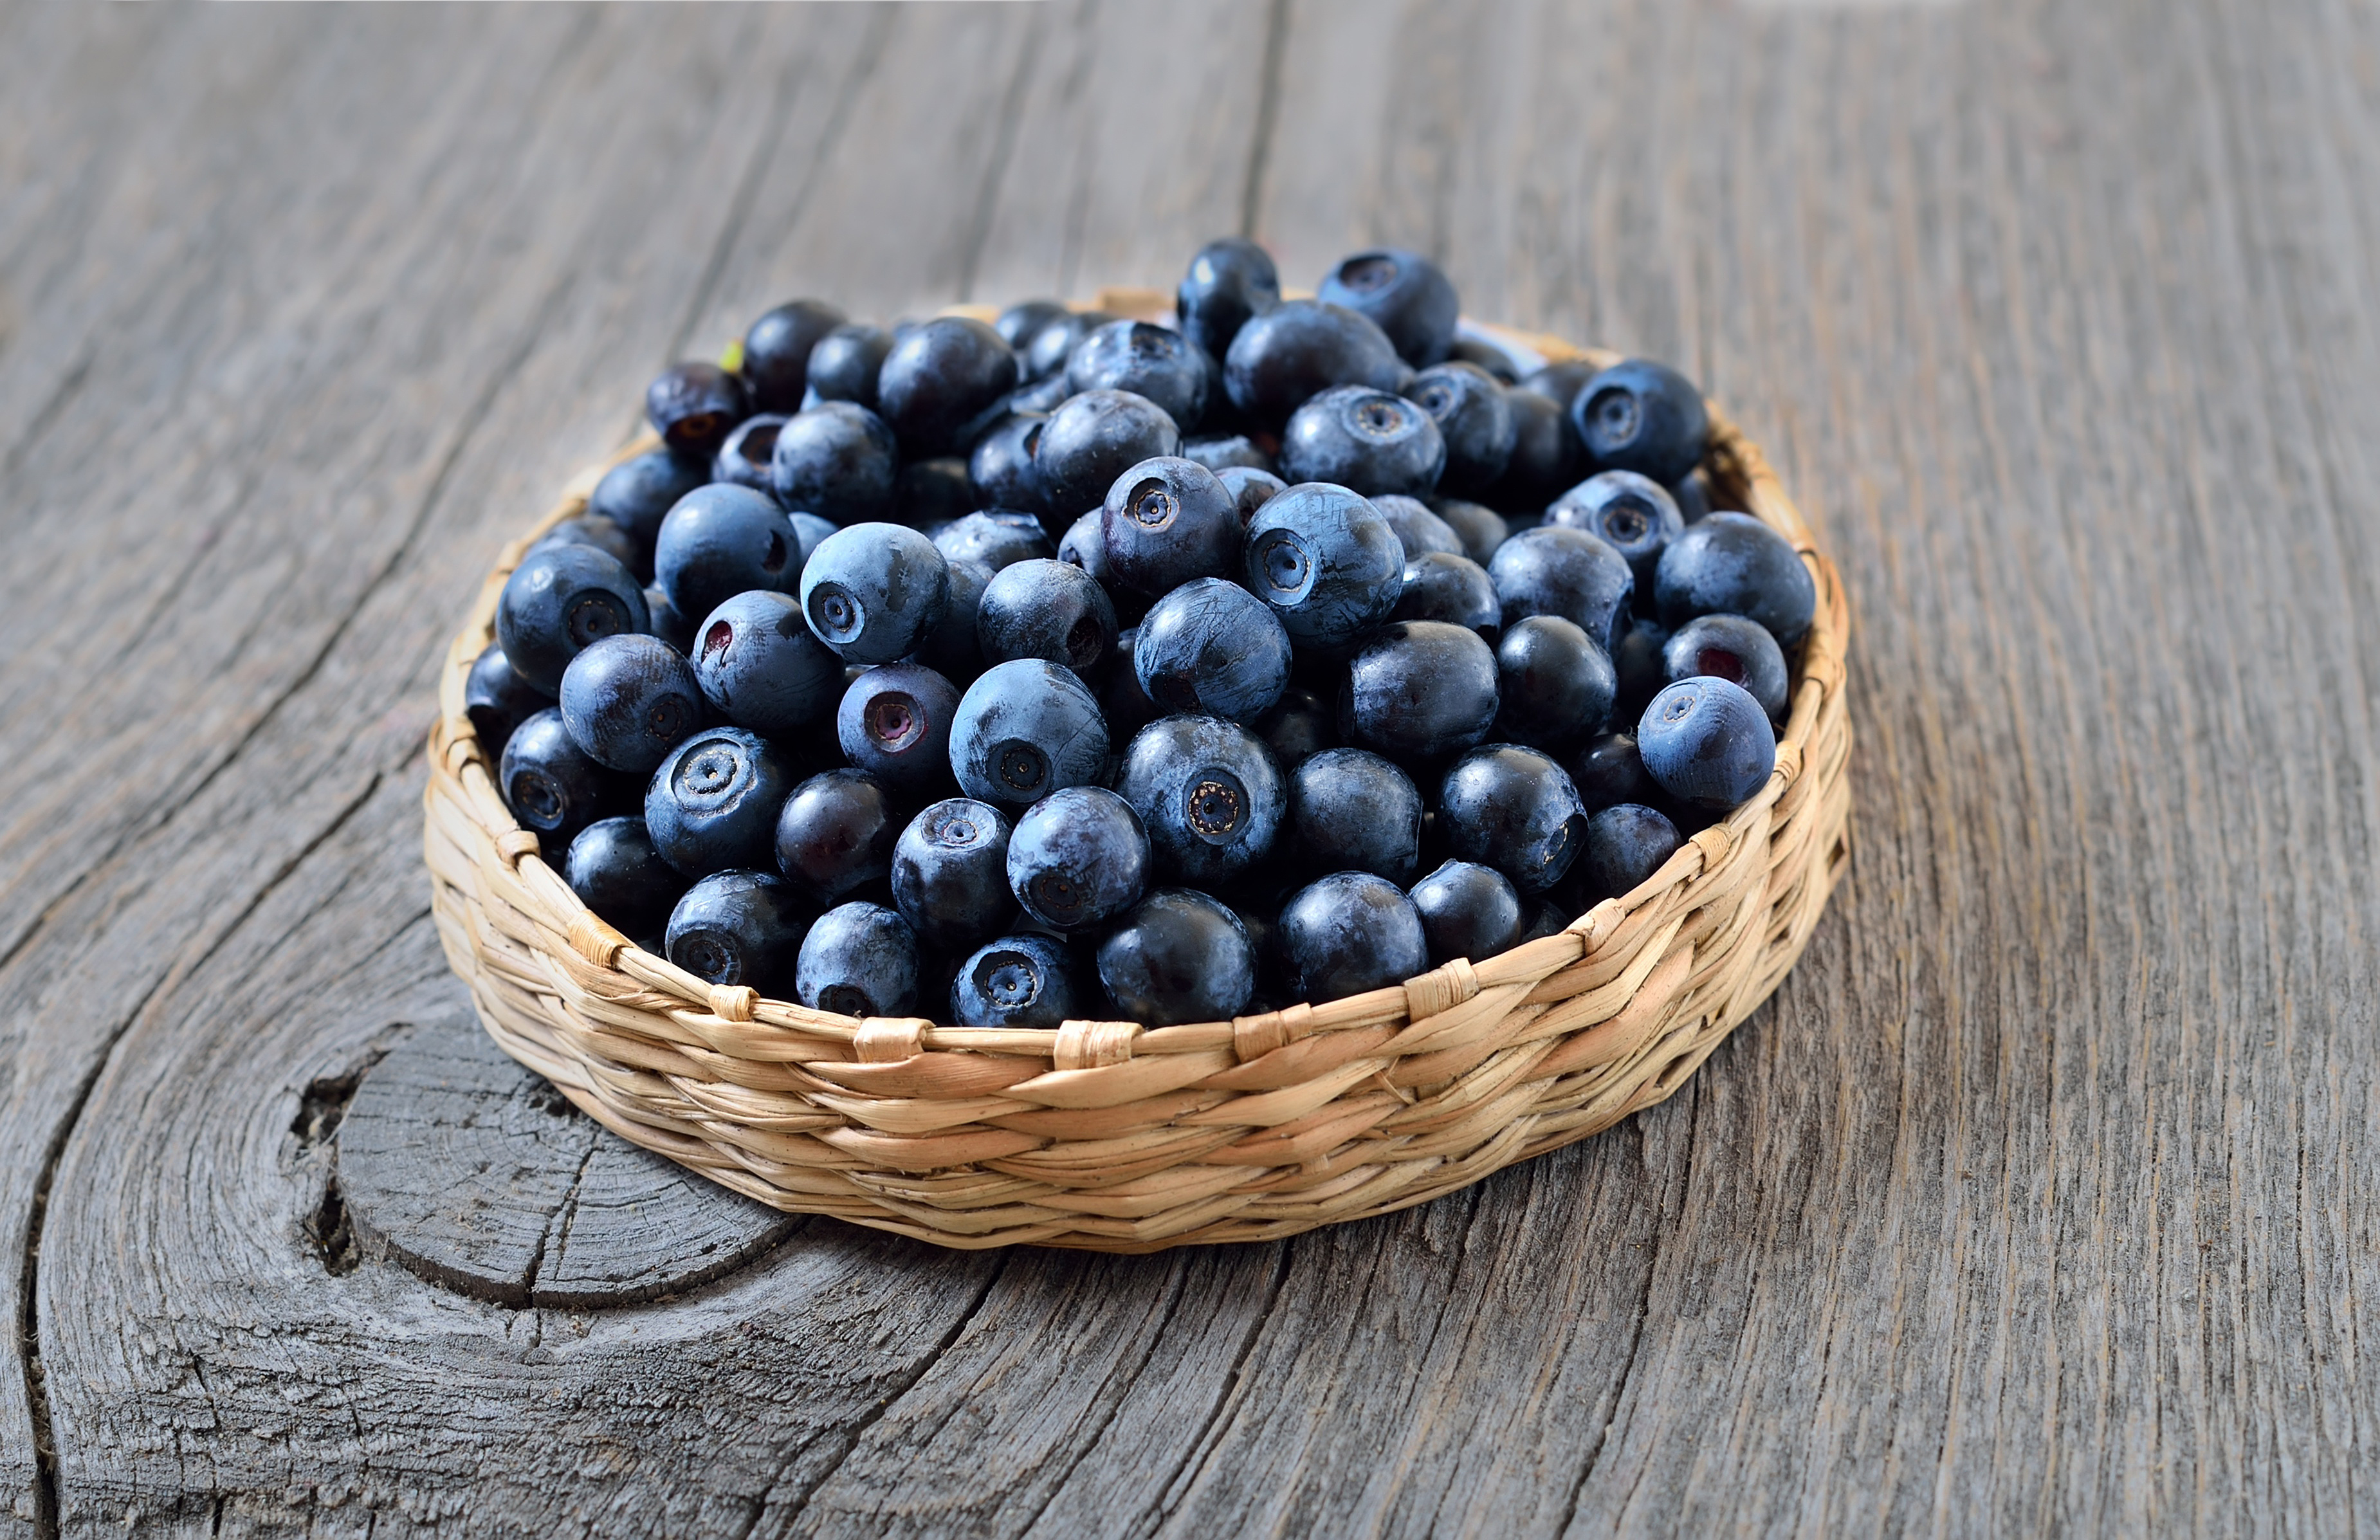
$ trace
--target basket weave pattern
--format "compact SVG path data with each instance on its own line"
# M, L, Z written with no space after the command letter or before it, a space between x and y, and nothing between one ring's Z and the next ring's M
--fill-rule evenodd
M955 1247L1036 1243L1122 1252L1271 1238L1418 1204L1604 1128L1668 1097L1774 988L1800 954L1847 859L1849 728L1842 697L1849 612L1838 575L1753 443L1714 409L1709 471L1722 502L1757 515L1793 543L1816 580L1817 602L1770 782L1725 820L1695 834L1636 891L1600 903L1564 930L1487 960L1452 962L1396 988L1223 1022L1149 1029L1126 1022L1068 1022L1057 1030L975 1030L913 1019L853 1019L711 985L631 943L588 910L510 815L463 708L467 673L491 640L499 589L538 533L583 509L591 474L500 559L446 659L430 754L425 846L442 944L495 1041L613 1132L779 1209L820 1213ZM1548 358L1610 358L1526 335Z

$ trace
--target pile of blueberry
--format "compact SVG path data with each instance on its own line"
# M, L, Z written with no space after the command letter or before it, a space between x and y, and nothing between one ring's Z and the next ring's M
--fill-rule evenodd
M963 1025L1050 1027L1072 1016L1174 1024L1347 996L1540 936L1649 877L1691 832L1757 793L1770 778L1793 655L1813 620L1814 584L1787 542L1744 514L1710 511L1706 406L1689 381L1652 361L1519 370L1502 348L1458 332L1454 287L1414 252L1368 250L1338 264L1312 300L1283 300L1268 254L1236 238L1196 253L1168 325L1027 302L988 323L952 316L878 329L808 299L764 314L721 364L684 363L651 383L645 405L663 446L623 462L513 572L468 686L469 713L508 805L596 914L701 977L859 1016L941 1013Z

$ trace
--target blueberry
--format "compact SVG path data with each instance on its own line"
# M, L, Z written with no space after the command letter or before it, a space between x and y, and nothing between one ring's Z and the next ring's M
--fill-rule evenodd
M1448 491L1472 492L1491 487L1503 476L1512 456L1517 430L1503 386L1484 370L1469 363L1447 362L1424 370L1404 394L1435 421L1444 444L1444 465L1437 484Z
M832 401L798 412L778 430L770 469L775 495L786 508L810 513L840 525L880 519L892 509L899 447L890 428L867 407L848 402Z
M1383 248L1346 257L1320 284L1318 298L1364 313L1379 326L1405 361L1420 369L1444 360L1454 339L1460 306L1455 288L1443 272L1425 256L1408 250Z
M532 549L559 544L581 544L603 551L633 572L641 564L641 552L637 541L616 522L601 515L581 515L561 520L534 542Z
M1048 510L1048 498L1033 458L1034 447L1047 417L1038 413L1013 412L993 424L977 441L969 456L968 470L977 501L980 506L1016 509L1038 515Z
M771 496L741 485L713 483L687 494L664 519L655 549L656 579L682 615L706 616L733 596L751 590L790 590L799 573L798 542L789 521Z
M1670 819L1651 807L1633 804L1619 804L1601 809L1590 817L1576 874L1582 899L1587 905L1627 894L1651 878L1680 846L1680 833Z
M771 849L778 813L792 785L792 776L774 749L749 730L730 727L707 730L680 744L654 772L644 798L646 821L657 849L671 866L689 877L736 867L759 868L771 864Z
M1433 509L1462 542L1463 553L1484 567L1512 532L1504 517L1482 503L1457 499L1439 499Z
M1455 959L1482 960L1500 954L1517 943L1525 926L1521 898L1507 879L1490 867L1464 861L1446 861L1411 888L1409 896L1420 917L1430 964L1438 966Z
M1244 532L1258 509L1287 488L1287 484L1269 471L1251 467L1225 467L1217 473L1218 479L1232 495L1242 528Z
M1516 512L1542 510L1548 501L1578 480L1585 471L1585 452L1563 408L1525 387L1507 394L1507 405L1514 428L1513 448L1503 477L1479 495L1497 508Z
M1006 879L1006 850L1013 830L999 809L978 800L953 798L931 804L913 819L895 843L890 879L895 904L917 935L930 946L949 950L966 948L1006 927L1013 912Z
M1366 316L1342 306L1311 300L1291 300L1250 320L1236 334L1225 356L1224 384L1232 405L1262 426L1279 426L1311 396L1334 386L1359 385L1384 392L1400 390L1411 373L1386 334Z
M1655 622L1639 617L1633 619L1612 655L1618 682L1614 716L1632 724L1668 681L1663 655L1670 633Z
M1099 690L1099 706L1112 740L1125 740L1161 713L1141 685L1135 670L1139 628L1132 627L1119 632L1111 666Z
M1338 746L1335 706L1310 689L1293 685L1285 691L1274 708L1254 723L1254 730L1273 754L1282 773L1291 774L1315 755Z
M953 983L952 1007L954 1022L961 1026L990 1028L1053 1028L1080 1014L1073 964L1063 943L1045 935L1026 933L1003 937L980 948L962 964Z
M1181 714L1156 721L1134 736L1115 784L1143 820L1160 874L1204 888L1217 885L1254 866L1272 849L1285 811L1286 790L1270 751L1246 729L1215 717Z
M965 450L1019 382L1016 356L992 327L973 319L947 316L932 319L897 338L879 371L878 408L909 455L929 455Z
M953 770L966 794L999 805L1022 807L1066 786L1098 783L1105 779L1111 743L1096 701L1075 674L1056 664L1035 658L1000 662L988 669L965 690L953 722L950 755Z
M1700 466L1669 488L1685 524L1691 525L1708 515L1716 506L1711 480L1707 470Z
M834 306L814 299L796 299L764 312L745 333L739 370L752 412L786 415L798 411L807 389L810 357L817 344L846 321L844 314Z
M1072 396L1062 367L1060 371L1020 386L1009 398L1010 415L1046 418Z
M930 533L976 509L978 504L965 457L946 456L912 461L902 467L895 479L892 521Z
M978 562L996 572L1021 561L1052 558L1055 550L1035 516L1028 513L996 508L965 514L935 532L931 541L949 562L966 560Z
M553 697L537 690L513 670L500 645L491 644L476 660L467 677L465 695L466 711L483 756L492 763L500 759L508 738L522 721L553 704Z
M1075 348L1094 331L1121 318L1103 311L1073 312L1036 333L1022 359L1021 378L1027 382L1055 380L1062 386L1068 363Z
M646 411L649 421L669 448L706 459L714 454L729 430L750 413L741 379L710 363L699 361L677 364L655 379L646 392Z
M1466 553L1464 544L1459 533L1421 501L1409 495L1387 494L1371 498L1374 506L1397 536L1408 561L1419 554L1434 552L1460 555Z
M515 673L530 686L550 695L558 693L564 670L578 652L603 637L650 631L650 615L642 591L626 567L605 552L585 545L563 544L530 550L504 583L497 606L496 637Z
M1500 736L1537 746L1559 747L1601 731L1609 722L1617 690L1616 672L1607 651L1575 624L1558 616L1541 615L1522 619L1504 634L1496 649L1500 709L1496 728Z
M1551 758L1535 749L1512 745L1495 745L1474 750L1449 770L1440 788L1439 811L1449 846L1460 858L1493 866L1524 893L1540 893L1553 887L1570 868L1585 840L1585 814L1572 780Z
M1251 240L1229 236L1205 245L1194 257L1176 295L1176 309L1183 334L1215 358L1222 358L1246 321L1273 309L1281 301L1278 273L1270 255Z
M1014 563L996 573L979 598L977 638L983 657L990 664L1032 658L1060 664L1084 678L1096 677L1112 650L1120 628L1111 602L1103 588L1081 568L1052 559L1041 558Z
M795 991L801 1003L815 1010L860 1018L911 1015L918 1007L920 964L917 935L896 912L871 903L849 902L829 910L811 926L798 949Z
M1291 487L1261 506L1248 525L1245 561L1246 586L1270 606L1294 644L1329 649L1344 647L1385 620L1402 594L1404 555L1397 536L1368 501L1341 486L1307 484Z
M1427 970L1427 946L1420 916L1412 901L1391 882L1369 873L1345 872L1329 875L1297 892L1281 910L1277 941L1292 992L1304 1002L1318 1004L1399 983Z
M785 736L822 717L840 692L844 665L810 634L793 596L771 590L754 590L733 596L710 612L699 630L690 665L704 699L731 723L770 736Z
M1679 480L1694 468L1707 448L1709 425L1705 402L1694 384L1670 368L1649 360L1630 359L1597 373L1582 387L1571 404L1570 415L1590 459L1601 468L1633 470L1665 484Z
M1309 757L1290 778L1289 818L1294 846L1302 860L1318 871L1361 870L1405 883L1418 867L1423 803L1409 776L1389 760L1360 748L1336 748Z
M1151 607L1139 630L1132 662L1147 698L1167 712L1198 712L1248 723L1272 708L1287 684L1292 660L1289 637L1266 605L1241 587L1218 577L1202 577L1174 589Z
M656 583L647 587L643 591L648 612L650 632L683 654L691 655L695 647L696 619L680 613L664 590Z
M1569 907L1551 898L1538 898L1528 907L1528 925L1514 945L1518 945L1556 935L1566 929L1572 922L1572 912Z
M889 879L891 855L901 826L886 787L865 770L844 768L816 774L796 786L782 806L773 835L776 865L789 881L830 905Z
M1139 321L1116 321L1093 331L1073 350L1066 366L1069 389L1075 394L1095 390L1117 390L1138 394L1159 405L1184 430L1196 425L1205 412L1209 391L1208 364L1203 349L1181 333Z
M751 987L767 997L781 998L792 992L800 946L814 910L777 877L759 870L735 869L714 872L698 880L679 899L667 923L666 953L671 963L713 984Z
M1557 360L1534 371L1520 382L1519 388L1547 400L1560 409L1566 417L1581 388L1598 372L1595 365L1583 358Z
M1500 548L1488 567L1501 604L1505 629L1531 615L1552 614L1572 621L1609 652L1615 649L1628 621L1634 577L1625 559L1599 538L1574 528L1537 527L1513 536Z
M589 515L608 518L630 533L640 552L650 552L665 515L681 498L710 479L710 462L664 449L657 449L625 459L606 472L590 493L588 505Z
M1020 302L1001 312L993 323L994 329L1011 347L1021 355L1045 327L1064 321L1070 312L1062 302L1044 299Z
M613 788L602 767L580 749L570 735L558 709L549 708L528 716L512 734L501 758L497 782L504 802L523 828L540 836L550 848L557 848L608 811Z
M1177 888L1159 890L1131 910L1098 948L1097 965L1102 985L1121 1015L1149 1026L1228 1019L1245 1010L1257 986L1257 955L1242 921L1225 905L1202 891Z
M565 866L566 880L577 896L603 921L638 943L662 937L671 913L686 883L660 857L640 817L616 817L596 820L578 832L569 844Z
M776 437L787 418L783 416L766 414L747 418L727 434L713 460L711 480L747 487L773 497L771 464Z
M1639 592L1651 594L1659 556L1669 542L1683 529L1683 520L1674 501L1661 485L1632 471L1603 471L1566 491L1546 510L1546 525L1581 528L1602 539L1630 563Z
M811 409L813 400L848 402L871 410L877 406L879 375L892 341L890 333L875 326L856 323L839 326L820 339L808 358L807 388L802 409Z
M1358 385L1334 387L1315 394L1295 410L1284 430L1280 462L1283 476L1292 482L1330 482L1367 495L1424 493L1435 487L1445 459L1445 446L1435 421L1416 404L1383 391Z
M1018 819L1007 847L1007 879L1014 898L1033 919L1063 932L1099 926L1138 901L1146 885L1150 861L1149 845L1138 817L1123 798L1099 787L1078 786L1062 789L1035 804Z
M1445 622L1417 621L1390 624L1354 656L1342 697L1340 730L1349 741L1411 764L1428 765L1481 743L1494 722L1498 712L1498 672L1495 653L1475 630Z
M1232 496L1212 471L1185 459L1164 455L1133 465L1114 479L1104 497L1101 528L1109 569L1114 578L1145 596L1159 596L1196 578L1226 575L1234 571L1242 541L1242 526Z
M1486 569L1466 557L1431 551L1413 556L1407 561L1400 600L1390 617L1394 621L1439 621L1470 628L1492 642L1500 628L1500 606Z
M1056 559L1081 569L1113 593L1123 587L1109 563L1103 531L1104 509L1093 509L1075 520L1059 542Z
M942 617L919 644L914 659L958 683L972 679L983 665L977 627L981 597L994 575L991 568L979 562L965 559L947 563L948 596Z
M893 524L866 523L846 527L820 544L799 578L802 611L814 636L847 662L868 664L891 661L913 652L941 618L949 600L948 564L929 540L917 530Z
M1512 356L1498 345L1484 338L1458 335L1449 350L1448 360L1468 363L1481 370L1502 385L1510 386L1519 382L1520 373Z
M1703 614L1728 613L1742 616L1766 628L1782 648L1791 649L1806 634L1815 611L1815 581L1796 552L1783 538L1755 518L1739 513L1713 513L1670 541L1658 570L1653 588L1661 623L1673 628Z
M1034 464L1053 513L1100 507L1116 479L1134 467L1148 459L1174 455L1181 437L1172 418L1153 402L1127 392L1101 390L1083 393L1066 399L1043 426L1034 448Z
M674 745L702 725L706 713L703 695L685 657L660 638L638 634L603 637L579 653L565 670L558 705L572 738L589 757L605 768L638 775L650 774Z
M1634 736L1623 731L1598 734L1587 742L1570 761L1571 775L1583 805L1590 813L1622 803L1648 803L1659 798L1660 791L1645 772Z
M1668 685L1657 696L1641 719L1636 736L1645 770L1663 790L1681 802L1715 810L1732 809L1759 793L1768 781L1775 764L1775 737L1768 716L1755 697L1739 685L1720 678L1694 677Z
M852 682L844 693L836 715L837 741L848 762L889 785L911 794L941 784L949 772L948 742L960 692L941 673L913 661L870 667Z
M1185 442L1182 449L1183 457L1191 459L1219 473L1230 467L1245 467L1270 473L1274 468L1274 458L1244 434L1223 437L1208 437Z
M830 520L810 512L797 511L788 514L787 518L795 534L798 549L797 561L804 566L819 544L835 532L838 527Z
M1663 649L1664 684L1698 676L1717 677L1740 685L1757 700L1774 722L1783 722L1790 705L1790 679L1782 651L1766 629L1740 615L1708 614L1689 621L1670 636Z

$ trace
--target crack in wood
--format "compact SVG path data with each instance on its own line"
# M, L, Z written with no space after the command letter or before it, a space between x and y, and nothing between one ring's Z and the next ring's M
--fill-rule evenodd
M1244 184L1239 235L1255 241L1278 121L1281 77L1289 28L1289 0L1269 0L1260 76L1257 119L1251 140Z

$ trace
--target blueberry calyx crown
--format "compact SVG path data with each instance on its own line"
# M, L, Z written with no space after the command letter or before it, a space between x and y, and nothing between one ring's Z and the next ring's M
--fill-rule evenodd
M674 777L674 788L684 799L700 802L722 800L749 776L742 746L730 739L722 738L702 745L681 759Z
M996 1006L1008 1011L1029 1003L1039 995L1041 984L1038 968L1033 957L1020 951L999 950L990 952L979 961L975 971L975 981L979 990Z
M868 702L865 717L867 732L871 739L889 750L905 749L917 741L927 730L924 716L914 697L905 693L894 692L880 696Z
M1303 539L1293 529L1274 529L1259 538L1257 554L1257 564L1268 588L1285 601L1302 598L1313 582L1313 564Z
M1227 770L1208 766L1193 778L1184 796L1184 816L1189 828L1201 838L1212 843L1222 843L1236 833L1245 821L1248 797L1240 781Z
M606 637L628 632L633 628L625 608L614 595L600 589L589 589L572 596L566 610L568 632L573 641L583 647Z
M1018 740L1008 740L995 746L992 755L994 772L1003 785L1022 795L1038 795L1048 781L1050 774L1047 758L1037 746Z
M831 581L821 581L813 588L809 600L808 615L810 623L823 639L832 644L847 644L858 637L866 626L867 613L865 605L842 584Z

